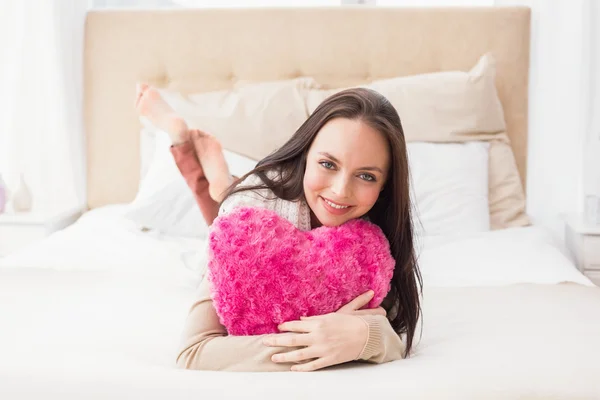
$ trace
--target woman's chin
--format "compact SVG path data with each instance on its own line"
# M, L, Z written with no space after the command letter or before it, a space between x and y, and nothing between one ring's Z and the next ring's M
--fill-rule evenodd
M333 227L339 226L343 224L349 220L349 218L345 218L337 217L329 215L328 216L326 212L320 212L321 215L317 215L317 217L322 226Z

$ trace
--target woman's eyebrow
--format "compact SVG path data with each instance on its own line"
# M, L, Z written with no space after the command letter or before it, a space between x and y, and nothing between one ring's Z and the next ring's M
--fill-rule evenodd
M383 174L383 170L378 167L372 166L368 166L370 167L366 167L360 168L360 170L371 171L375 171L379 172Z
M331 159L333 161L337 163L340 163L340 161L334 156L327 152L320 152L317 154L319 154Z
M367 166L369 167L363 167L358 169L360 170L371 171L375 171L379 172L383 174L383 172L381 168L374 166ZM341 164L341 162L334 156L327 152L321 152L317 153L328 158L337 163Z

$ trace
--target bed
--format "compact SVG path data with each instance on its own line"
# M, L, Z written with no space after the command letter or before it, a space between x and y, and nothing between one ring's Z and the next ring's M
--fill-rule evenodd
M384 365L349 364L314 373L236 373L178 370L174 366L179 337L200 276L195 267L206 238L177 236L142 230L127 218L127 211L138 190L142 168L139 122L131 105L136 81L146 81L172 90L201 91L225 89L241 81L265 81L311 75L334 88L397 75L470 68L484 52L493 51L498 61L498 89L518 170L524 182L526 170L529 10L524 8L454 9L322 9L127 11L90 12L86 26L86 125L88 149L88 212L73 225L24 250L0 260L0 398L21 399L43 396L48 399L103 398L292 398L347 398L360 396L411 398L600 398L600 290L576 270L550 233L533 225L451 236L423 236L419 242L419 261L424 280L423 317L413 357ZM354 61L337 67L335 61L344 58Z

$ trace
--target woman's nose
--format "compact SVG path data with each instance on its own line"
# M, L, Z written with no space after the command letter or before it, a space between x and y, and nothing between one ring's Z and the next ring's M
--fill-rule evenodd
M342 198L346 198L349 196L350 190L348 180L346 177L340 174L339 176L335 178L333 184L331 188L332 192L341 199Z

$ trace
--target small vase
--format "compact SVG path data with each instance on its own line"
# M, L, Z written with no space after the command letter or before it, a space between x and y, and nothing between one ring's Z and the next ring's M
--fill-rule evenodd
M18 187L15 191L12 197L12 207L15 212L27 212L31 210L32 206L32 197L31 192L24 179L22 173L20 177L20 182Z

